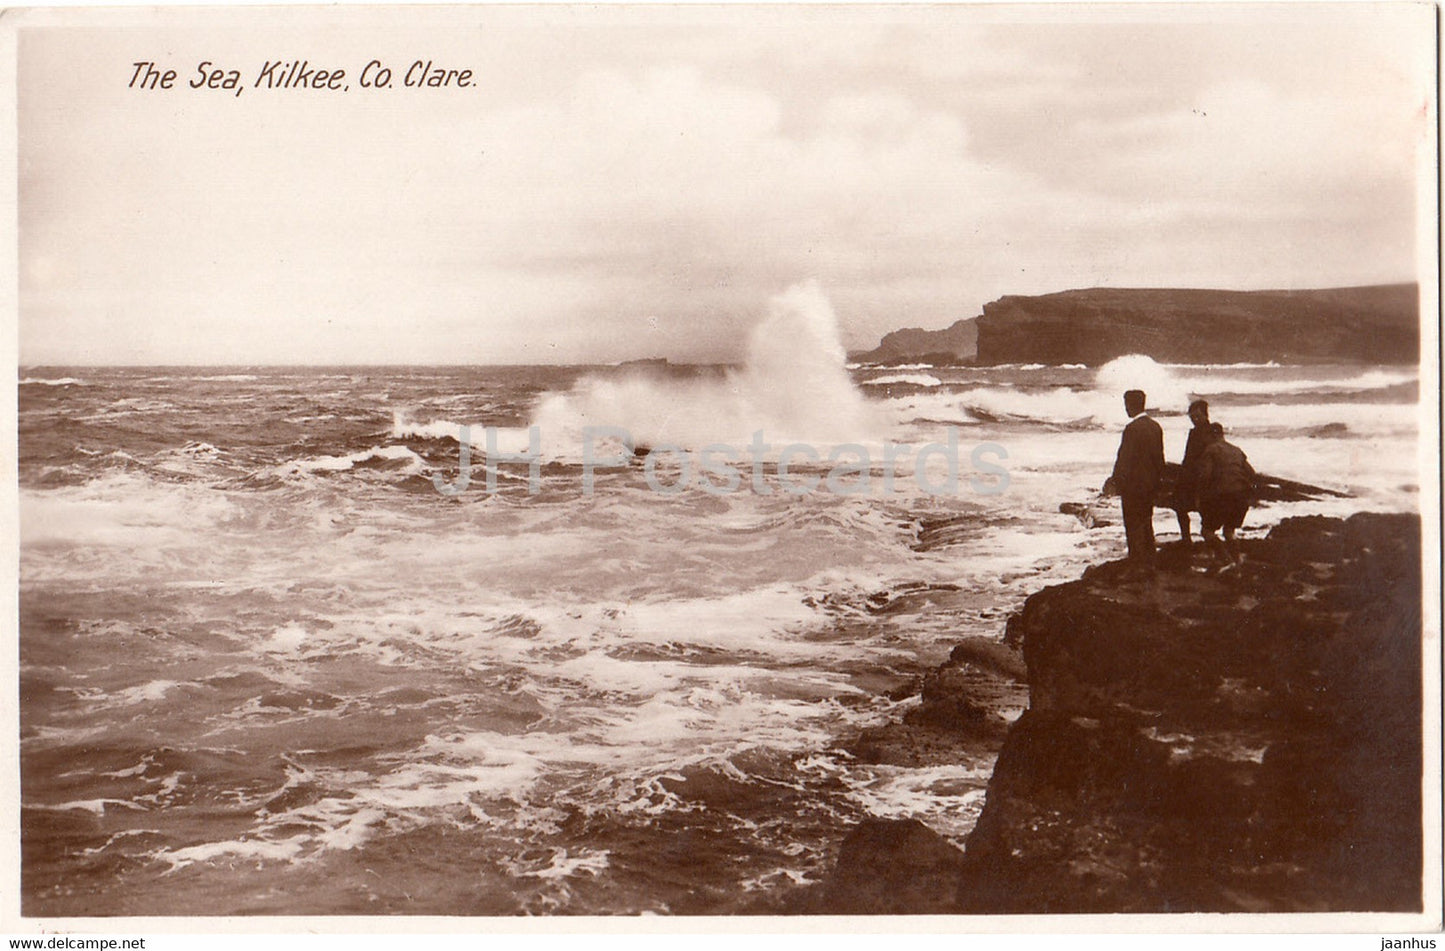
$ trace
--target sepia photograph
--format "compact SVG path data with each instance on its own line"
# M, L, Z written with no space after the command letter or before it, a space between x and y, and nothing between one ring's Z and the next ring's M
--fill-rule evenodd
M731 922L787 929L1121 930L1361 933L1364 951L1441 929L1438 7L1427 3L1190 3L36 7L0 15L13 73L12 452L7 450L10 587L0 931L15 933L233 932L285 920L335 932L410 918L475 932L526 921Z

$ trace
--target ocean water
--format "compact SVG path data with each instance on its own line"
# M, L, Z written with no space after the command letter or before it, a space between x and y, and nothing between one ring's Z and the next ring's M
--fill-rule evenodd
M1187 400L1200 394L1260 471L1352 492L1353 498L1255 509L1246 536L1292 514L1418 509L1417 375L1412 368L1162 366L1135 356L1104 367L847 367L827 306L803 294L776 302L739 367L22 368L19 387L20 621L23 907L26 915L313 915L722 914L762 912L826 871L844 829L865 816L912 816L961 841L977 818L992 763L986 752L947 766L916 770L856 763L844 749L857 730L902 716L917 700L907 685L965 637L1000 638L1007 615L1031 592L1124 551L1118 527L1087 528L1058 504L1091 501L1110 469L1122 423L1121 390L1145 387L1175 461L1185 445ZM503 452L526 449L536 428L537 461L500 462L491 492L483 469L486 429ZM622 441L647 454L587 472L586 427L594 427L593 460L616 461ZM919 544L923 527L952 524L941 546ZM458 489L464 425L472 482ZM1175 531L1172 512L1158 513L1161 542Z

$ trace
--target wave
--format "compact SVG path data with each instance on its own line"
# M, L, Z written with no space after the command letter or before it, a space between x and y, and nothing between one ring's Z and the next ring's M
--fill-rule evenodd
M465 424L443 419L426 422L418 422L405 419L403 412L398 410L393 412L393 424L389 435L394 439L415 438L433 440L448 439L460 443L462 430Z
M179 373L135 378L136 382L150 384L172 384L194 382L254 382L261 379L260 375L239 373L229 374L205 374L199 375ZM274 371L267 376L272 379L293 379L299 377L312 380L344 379L344 376L301 373L282 373Z
M388 463L404 463L397 467L409 474L419 474L427 468L425 461L407 446L377 446L344 455L322 456L292 461L273 467L272 472L282 476L314 473L347 471L371 462Z
M881 437L887 425L883 413L865 399L848 374L845 352L839 341L837 318L818 284L810 282L792 287L770 301L767 314L750 332L743 366L715 379L672 379L584 377L567 393L548 396L537 407L532 422L541 430L544 446L580 446L586 427L612 427L626 435L634 445L673 445L691 450L715 444L746 446L755 432L762 431L770 441L792 441L828 445Z
M177 451L182 454L198 456L213 457L220 455L222 451L210 443L198 441L191 441Z
M199 484L158 480L127 468L114 468L85 483L21 492L19 503L21 545L32 553L49 545L125 551L125 557L115 561L131 569L145 571L159 565L169 565L166 558L190 544L198 537L236 519L241 511L234 500ZM113 564L106 571L118 570Z
M73 386L85 386L90 385L85 381L72 377L66 377L54 379L27 377L18 381L18 385Z
M1095 425L1107 427L1126 423L1121 394L1132 388L1146 391L1149 411L1158 416L1181 416L1192 400L1235 394L1259 397L1278 396L1281 401L1294 397L1289 406L1277 401L1255 402L1228 410L1236 425L1277 427L1316 426L1339 422L1349 424L1351 430L1369 431L1368 418L1378 414L1381 423L1395 432L1414 416L1414 401L1399 401L1400 414L1382 409L1397 404L1373 401L1357 410L1327 397L1336 393L1384 392L1416 381L1414 371L1370 370L1332 380L1315 376L1303 379L1220 379L1182 372L1137 354L1110 362L1097 370L1091 387L1022 388L1004 385L978 385L927 402L927 412L915 412L913 417L931 420L957 419L959 410L980 421L1026 421L1068 426ZM924 409L925 403L915 400L895 402L895 413ZM1319 395L1319 404L1308 402L1311 394Z
M1144 355L1126 355L1096 369L1091 388L1056 387L1048 390L1024 389L998 385L980 386L951 395L956 405L976 419L1036 421L1058 425L1089 423L1107 426L1126 421L1121 400L1126 389L1145 390L1149 412L1162 416L1181 415L1194 399L1228 395L1289 397L1294 395L1379 392L1416 382L1417 374L1412 370L1370 369L1334 379L1317 375L1297 379L1263 378L1247 376L1216 376L1213 371L1238 371L1245 366L1221 368L1161 364ZM1264 413L1292 426L1305 415L1314 426L1334 422L1341 410L1323 403L1318 407L1284 406L1270 401L1242 411L1258 426Z
M1029 363L1010 363L967 365L961 365L953 369L975 370L980 372L1001 371L1028 371L1061 370L1086 370L1090 369L1089 365L1076 363L1050 364L1031 362Z
M1144 355L1134 354L1117 358L1099 367L1095 373L1094 386L1097 395L1107 395L1114 407L1105 414L1096 406L1091 408L1091 414L1100 419L1118 417L1125 418L1121 400L1123 392L1133 389L1144 390L1147 396L1147 404L1150 409L1167 409L1183 413L1191 399L1191 393L1171 368Z
M1421 423L1420 407L1413 403L1362 404L1321 403L1262 403L1235 407L1212 414L1231 433L1274 437L1351 435L1358 436L1404 435L1419 432Z
M980 420L959 404L956 394L926 391L893 398L885 404L894 415L898 425L915 423L957 425L976 425Z
M1171 369L1184 370L1214 370L1271 369L1280 368L1282 364L1273 361L1262 363L1199 364L1189 363L1166 363L1162 365Z
M1062 386L1021 388L1009 385L985 384L956 392L942 405L933 405L917 417L931 421L955 419L959 422L977 421L986 422L1013 421L1037 422L1073 428L1121 424L1127 420L1122 403L1122 394L1129 389L1144 389L1151 412L1173 410L1182 414L1190 399L1189 391L1169 368L1144 355L1128 355L1109 362L1095 371L1091 387ZM1021 364L1008 368L1017 371L1051 369L1040 364ZM960 410L967 415L957 420Z
M217 860L222 858L258 862L262 860L289 861L297 857L302 850L303 843L299 838L279 841L266 841L250 839L210 843L173 850L161 850L153 853L151 857L169 863L171 873L193 863Z
M1385 389L1415 382L1419 376L1414 370L1404 371L1375 370L1335 379L1315 377L1302 379L1218 378L1208 372L1180 373L1177 379L1195 395L1255 395L1341 392L1346 393ZM1210 368L1217 370L1227 370L1239 368Z
M1088 425L1103 424L1116 415L1122 417L1124 412L1117 398L1106 394L1063 387L1034 392L1012 389L987 387L960 391L955 397L958 406L974 420L989 421L1015 420L1040 422L1062 425Z
M34 807L51 811L68 811L77 810L89 812L97 816L103 816L108 808L112 806L140 811L145 808L127 800L112 798L97 798L86 800L78 800L49 805L41 805Z
M942 381L932 375L917 373L897 373L863 381L862 385L869 386L876 386L904 384L925 387L934 387L942 385Z

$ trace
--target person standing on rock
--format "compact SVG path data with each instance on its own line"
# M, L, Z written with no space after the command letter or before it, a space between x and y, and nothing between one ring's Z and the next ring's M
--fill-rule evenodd
M1175 487L1173 505L1178 520L1182 545L1187 549L1193 541L1189 515L1190 511L1200 511L1197 490L1199 461L1202 454L1213 438L1210 426L1208 403L1201 399L1192 402L1188 408L1188 415L1193 425L1189 433L1178 479Z
M1223 426L1215 422L1210 425L1212 439L1200 456L1198 479L1202 534L1217 560L1225 562L1222 572L1236 568L1241 560L1235 533L1241 526L1253 499L1257 476L1242 450L1225 440ZM1222 526L1225 538L1222 544L1216 533Z
M1124 395L1124 407L1132 421L1124 429L1112 476L1112 482L1120 495L1129 559L1139 564L1152 565L1155 548L1153 525L1154 500L1165 469L1162 427L1145 414L1146 394L1140 390L1129 390Z

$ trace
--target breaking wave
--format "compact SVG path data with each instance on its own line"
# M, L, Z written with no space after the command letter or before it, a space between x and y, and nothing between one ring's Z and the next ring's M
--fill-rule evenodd
M895 385L903 384L924 387L934 387L942 385L942 381L933 375L918 373L898 373L863 381L863 385L870 386Z
M86 385L85 381L72 377L66 377L54 379L27 377L18 381L18 385L70 386L71 385L81 386Z
M813 281L792 287L770 301L767 314L750 332L743 366L714 379L661 379L643 376L621 378L590 376L579 381L570 392L545 398L532 418L550 447L554 440L577 447L585 427L615 427L629 434L636 443L651 446L669 444L692 450L715 444L743 446L761 429L770 441L806 441L822 445L877 438L886 430L886 415L866 401L849 376L835 313L820 287Z

